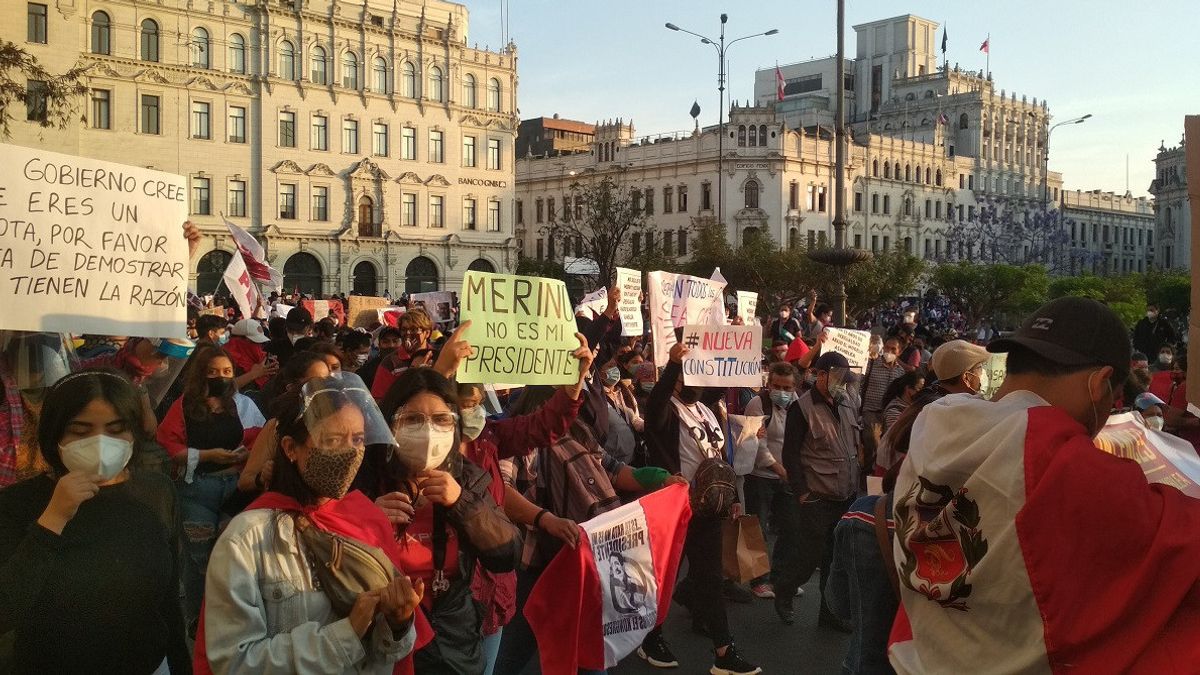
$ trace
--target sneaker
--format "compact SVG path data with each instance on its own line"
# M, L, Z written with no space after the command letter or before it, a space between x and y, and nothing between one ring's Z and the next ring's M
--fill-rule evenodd
M745 604L753 603L753 596L749 591L730 580L726 579L723 583L722 591L725 600L738 603Z
M781 621L786 625L793 625L795 621L795 616L792 598L776 596L774 599L774 608Z
M665 639L658 631L648 635L637 651L637 655L656 668L677 668L679 664L670 649Z
M761 599L771 599L775 598L775 593L770 583L761 583L751 586L751 591L754 596Z
M795 594L795 597L802 597L804 594L804 590L802 587L798 587Z
M724 656L716 656L714 664L710 670L710 675L755 675L762 672L761 668L747 662L738 655L734 646L730 643Z

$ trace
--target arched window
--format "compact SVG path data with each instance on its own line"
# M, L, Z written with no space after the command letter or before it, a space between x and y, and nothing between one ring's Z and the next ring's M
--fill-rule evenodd
M228 252L220 250L213 250L201 257L197 264L196 291L199 294L215 293L224 288L223 281L223 275L233 256Z
M311 50L311 59L310 74L311 80L314 84L323 85L328 84L326 53L325 49L320 46L313 46Z
M488 83L487 94L487 110L498 113L501 109L501 88L499 80L495 78L490 78Z
M760 236L760 230L756 227L748 227L743 230L743 239L742 243L744 246L754 243Z
M358 236L375 236L375 232L373 206L373 201L369 196L363 195L358 202Z
M748 145L751 147L755 147L758 145L757 138L757 127L753 125L749 125L749 138Z
M295 54L293 44L289 41L285 40L280 43L280 54L278 72L279 76L290 81L296 79Z
M496 273L496 268L489 260L482 258L476 258L468 267L468 271L476 271L492 273Z
M788 242L788 249L795 249L798 244L798 230L794 227L789 229Z
M911 182L912 178L911 165L906 163L905 168L905 182Z
M924 184L931 184L931 169L927 166L924 171Z
M416 72L414 64L407 61L403 63L401 70L401 95L408 98L416 98Z
M194 67L207 69L211 67L210 40L208 31L202 27L198 27L193 30L191 42L192 64Z
M229 39L229 70L234 73L242 74L246 74L246 51L245 40L243 36L237 33L232 33Z
M912 199L907 197L906 197L904 201L904 216L912 216Z
M318 259L310 253L298 252L288 258L284 265L283 271L285 288L290 289L298 288L301 293L315 295L322 294L322 268Z
M444 101L444 84L442 70L436 66L432 66L429 72L429 90L427 98L439 102Z
M141 22L140 45L140 58L143 60L157 62L159 59L159 28L157 23L151 19L145 19Z
M767 144L767 129L766 125L759 125L759 145L765 147Z
M737 142L738 147L746 147L746 125L739 125L737 133L738 133Z
M890 162L886 161L884 163L884 179L888 179L892 178L891 167Z
M373 61L372 72L373 70L373 80L372 87L373 91L383 94L391 94L390 79L388 75L388 65L386 60L382 57L376 57Z
M959 122L959 129L968 129L969 125L969 119L967 114L963 113L960 117Z
M356 264L353 270L353 292L358 295L371 296L375 296L377 292L377 270L374 264L365 260Z
M438 277L436 265L428 257L418 256L407 265L405 272L405 292L410 294L415 293L436 291L438 287Z
M879 160L875 158L872 162L872 177L879 178Z
M357 90L359 86L358 61L356 54L348 50L343 56L342 63L342 85L347 88Z
M745 208L759 208L759 185L757 181L753 180L748 180L745 184L744 188Z
M939 168L935 175L935 186L942 186L943 182L942 172Z
M111 54L111 24L109 15L102 11L97 11L92 16L91 39L91 52L95 54L107 55Z
M464 76L463 83L463 93L462 106L470 108L477 108L477 93L476 88L477 84L474 76L468 73Z

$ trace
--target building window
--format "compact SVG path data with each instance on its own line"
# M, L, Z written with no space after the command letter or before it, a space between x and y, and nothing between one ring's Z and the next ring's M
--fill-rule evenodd
M241 74L246 74L246 53L245 40L243 36L237 33L232 33L229 39L229 70L234 73Z
M279 143L280 147L296 147L295 130L295 120L296 116L294 112L285 111L280 113L279 124Z
M444 100L444 84L442 70L436 66L432 66L429 72L429 90L427 98L431 100L440 102Z
M476 87L477 85L475 77L471 74L465 74L463 81L463 106L470 108L477 108L477 94Z
M872 243L871 248L872 252L878 252L879 248L879 239L878 235L872 235L871 239Z
M544 260L544 241L541 237L536 240L536 256L539 261ZM637 237L636 233L634 236Z
M359 128L357 120L349 119L345 119L343 123L342 152L348 154L358 154L359 150Z
M749 126L748 145L750 147L756 147L758 144L758 139L757 128L754 124Z
M312 150L328 151L328 118L323 115L313 115L311 123L310 145Z
M499 80L495 78L490 78L488 83L487 92L487 110L498 113L501 109L501 89Z
M415 138L416 137L415 128L409 127L402 127L402 136L401 159L406 160L416 160L416 153L415 149L416 145Z
M678 249L678 255L685 256L688 254L688 231L681 227L678 231L677 239Z
M475 203L474 199L467 198L462 200L462 229L475 229Z
M737 132L737 147L746 147L746 125L739 125Z
M674 197L673 188L669 187L663 187L663 213L666 214L672 213L674 205L673 201Z
M854 212L862 212L863 208L863 193L859 192L854 192Z
M476 167L476 138L472 136L463 136L463 166L471 168Z
M909 198L905 198L903 204L904 216L912 216L912 200Z
M389 152L389 136L388 125L383 123L373 123L373 154L384 157L388 156Z
M632 251L632 255L636 257L641 254L641 233L634 233L632 236L632 243L631 247Z
M574 216L576 220L580 220L583 218L584 204L584 197L576 197L574 201Z
M246 182L241 180L230 180L228 186L228 209L230 217L246 217Z
M500 140L496 139L488 139L488 147L487 168L490 170L501 170L501 161Z
M548 217L550 222L557 222L557 211L555 205L555 199L552 197L547 199L547 211Z
M826 196L827 192L825 186L819 186L817 193L817 212L826 212L827 208L827 203Z
M959 189L965 189L965 174L959 174Z
M358 59L354 52L348 51L343 55L342 64L342 85L346 88L357 90L359 88Z
M871 214L879 214L879 197L878 193L872 193L871 198Z
M48 39L47 27L48 17L47 5L36 3L28 3L27 8L27 41L33 43L48 44Z
M931 218L932 214L932 200L925 200L924 213L924 218Z
M312 193L312 220L323 222L329 220L328 199L329 188L325 186L314 186Z
M387 61L382 57L376 57L373 61L373 82L372 87L375 92L383 94L391 94L390 80L388 76L388 72Z
M789 195L788 206L789 210L798 210L798 204L799 184L793 180L789 185Z
M883 197L883 215L890 215L890 195L885 194Z
M145 19L141 22L140 41L140 51L139 53L141 60L155 62L159 61L159 28L157 23L151 19Z
M98 11L92 14L91 33L91 52L94 54L107 55L111 55L111 25L109 15L102 11Z
M745 208L759 208L759 185L757 181L750 180L745 183L744 190L744 202Z
M430 227L435 228L445 228L445 220L444 197L439 195L434 195L430 197L429 209L430 211Z
M645 191L645 196L644 200L645 212L648 215L653 215L655 212L655 192L653 188L647 188Z
M402 64L401 74L402 96L409 98L416 98L416 73L414 64L406 61Z
M687 194L687 186L681 185L678 189L678 212L685 213L688 211Z
M45 81L37 80L27 80L26 96L27 120L45 123L48 121L48 85Z
M903 179L907 182L911 182L912 178L911 165L906 164L904 169L905 173L905 178Z
M97 89L92 90L91 123L92 128L99 129L111 129L111 93L109 90Z
M285 40L280 43L279 76L288 80L296 80L295 52L293 44L289 41Z
M328 84L328 77L326 56L326 52L324 48L320 46L314 46L311 50L311 55L310 78L313 83L319 85L324 85Z
M701 210L712 210L711 197L711 183L705 182L701 184Z
M535 202L535 222L540 224L544 222L544 202L542 198L537 198Z
M194 177L192 180L192 203L191 213L197 215L211 215L211 183L209 178Z
M671 231L667 231L663 233L663 254L666 256L673 256L674 233Z
M161 133L160 120L160 104L159 97L155 95L142 95L140 108L141 122L141 133L157 135Z
M854 234L854 249L861 249L862 245L862 234Z
M197 139L211 139L210 104L206 102L192 102L192 138Z
M415 227L417 224L417 213L416 194L412 193L404 193L402 196L402 201L401 222L403 226Z
M358 201L358 236L374 236L374 206L373 201L368 195L362 195Z
M878 159L872 160L872 177L879 178L879 163Z
M524 220L523 201L518 199L515 203L515 217L517 225L524 225Z
M444 162L444 138L443 131L430 131L429 140L429 162L434 163L440 163Z
M228 141L232 143L246 143L247 139L246 134L246 107L230 106L228 114Z
M296 219L296 185L284 183L280 185L279 198L279 219L292 220Z
M884 163L884 179L891 179L892 175L891 170L891 166L890 162L886 161Z
M192 67L207 69L211 67L210 37L208 31L202 27L198 27L193 30L191 40Z
M967 114L963 113L960 117L959 124L959 129L964 129L962 130L968 129L969 125L969 119Z
M942 173L940 169L937 169L935 176L935 186L942 186L943 182Z
M501 205L499 201L495 200L488 201L488 231L493 232L499 232L501 229Z

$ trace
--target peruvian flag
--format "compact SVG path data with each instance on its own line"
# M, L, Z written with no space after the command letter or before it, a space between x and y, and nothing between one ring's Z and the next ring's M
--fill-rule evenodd
M582 535L577 549L563 548L542 574L533 589L523 611L537 639L543 675L574 675L579 668L598 670L611 668L640 645L647 634L666 620L691 512L686 485L673 485L581 524Z
M261 245L254 237L238 226L225 219L225 223L233 238L251 278L263 284L269 289L282 291L283 275L267 263L265 252Z
M990 41L990 36L980 45L980 51L986 53L990 53L989 49Z
M237 303L243 318L250 318L254 315L254 311L260 306L261 300L258 289L249 275L245 262L241 256L233 256L223 276L224 283Z
M784 100L785 94L785 81L778 65L776 66L775 73L777 96L777 100L780 101Z

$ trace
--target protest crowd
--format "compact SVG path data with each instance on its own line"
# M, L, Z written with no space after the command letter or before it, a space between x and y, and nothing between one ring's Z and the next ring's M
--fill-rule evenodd
M470 272L456 300L402 296L363 308L352 294L319 299L275 286L245 312L236 301L190 297L186 338L2 331L0 346L0 671L20 673L383 673L521 675L535 661L546 675L604 673L627 655L666 670L680 666L661 628L669 612L686 612L693 630L711 640L713 675L762 673L746 643L756 627L730 623L727 602L770 602L781 624L795 625L802 588L819 572L819 627L848 633L844 673L1195 672L1200 659L1200 456L1200 421L1186 401L1186 340L1151 307L1132 332L1107 307L1093 300L1060 297L1010 327L989 321L968 325L958 308L935 293L896 301L834 326L833 308L815 294L776 308L745 306L718 280L670 275L665 301L656 273L636 273L639 293L616 281L569 305L566 317L539 305L563 282ZM530 287L527 322L514 324L495 306L486 332L478 299L510 296ZM511 356L515 379L479 377L484 344ZM501 335L507 326L539 331L536 339ZM200 232L185 223L184 234L194 248ZM553 375L566 358L570 377Z

